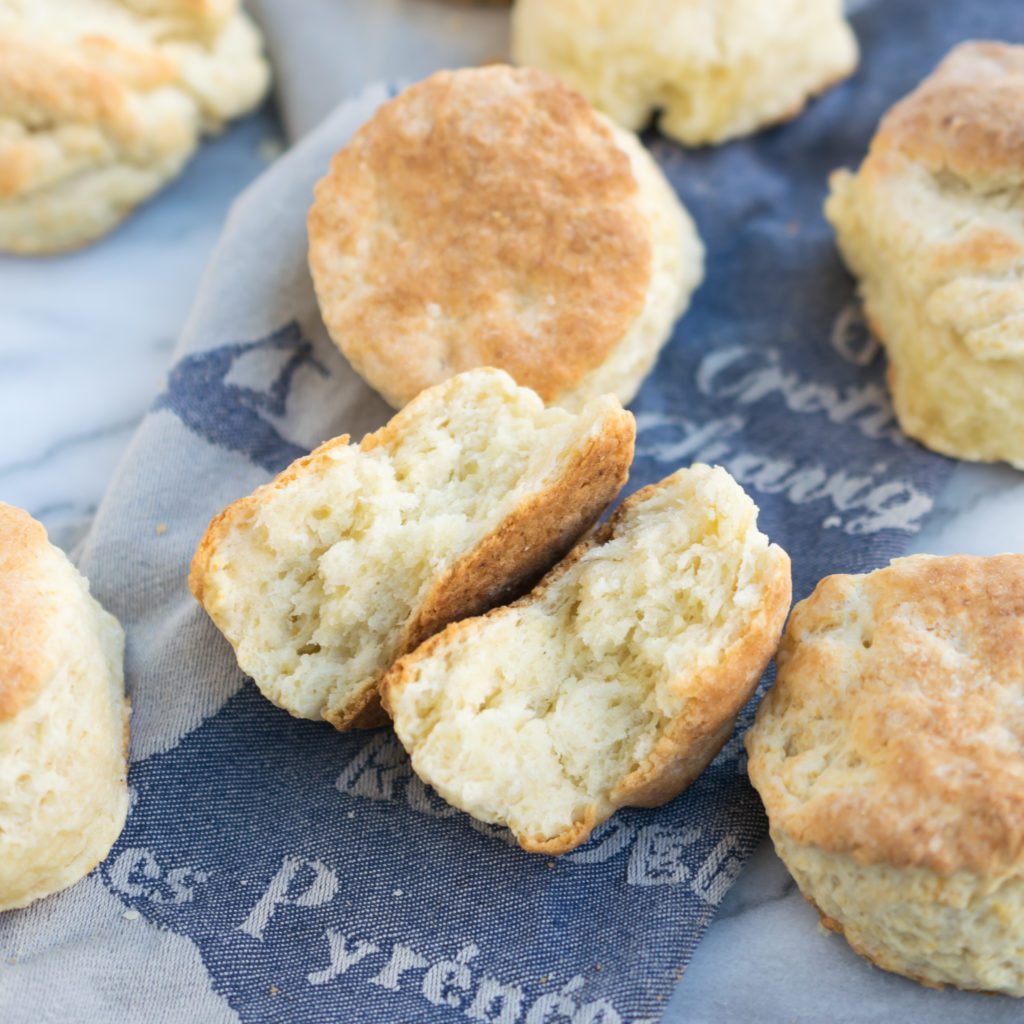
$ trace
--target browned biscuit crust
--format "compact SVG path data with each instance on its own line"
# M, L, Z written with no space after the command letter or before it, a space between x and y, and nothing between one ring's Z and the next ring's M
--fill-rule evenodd
M871 147L873 156L894 149L935 173L947 172L971 183L999 184L1019 181L1024 171L1024 51L1024 47L997 42L982 41L965 43L953 49L935 70L913 93L892 108L883 120Z
M1007 555L989 558L913 556L863 577L836 575L823 580L810 598L796 606L778 655L779 673L749 740L751 777L765 801L773 826L795 842L851 857L860 863L927 869L944 874L963 869L979 874L997 874L1019 864L1024 855L1024 579L1024 555Z
M54 253L87 244L108 231L179 172L204 133L216 131L228 120L252 108L265 92L268 74L257 31L239 7L239 0L91 0L77 4L61 0L0 3L0 249L27 255Z
M553 77L535 70L494 66L435 74L382 107L333 160L329 174L319 183L309 218L310 264L323 316L333 338L360 373L397 408L428 385L474 366L499 366L550 401L604 361L643 308L651 270L651 239L635 205L638 188L628 157L584 100Z
M40 559L49 547L45 529L24 510L0 502L0 721L11 720L30 701L51 676L55 667L52 662L50 646L46 643L47 625L52 617L51 596L37 584Z

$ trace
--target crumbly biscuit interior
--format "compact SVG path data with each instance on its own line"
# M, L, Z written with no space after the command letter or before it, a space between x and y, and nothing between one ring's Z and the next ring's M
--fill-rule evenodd
M665 726L684 712L701 670L715 667L761 601L770 558L768 539L756 530L756 507L724 470L700 466L679 472L620 517L612 536L590 548L534 602L530 599L479 621L481 629L464 643L443 644L417 667L413 684L395 687L388 696L401 738L412 754L414 767L444 795L478 819L508 824L517 835L541 839L560 835L596 808L607 810L617 785L649 756Z
M533 393L515 387L506 375L502 387L493 387L493 371L479 371L450 384L446 399L424 403L418 416L382 444L363 450L341 444L324 453L328 466L271 492L220 542L213 566L219 592L215 617L235 647L241 667L255 677L270 697L300 716L320 718L326 705L338 707L392 662L406 621L443 574L508 515L523 496L560 469L570 440L600 423L610 399L594 404L580 417L545 407Z

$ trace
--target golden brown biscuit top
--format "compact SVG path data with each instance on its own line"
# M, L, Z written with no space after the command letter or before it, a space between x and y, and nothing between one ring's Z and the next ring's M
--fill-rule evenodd
M137 123L130 108L127 90L132 86L153 90L174 81L174 66L166 59L147 60L149 55L123 47L105 38L94 37L82 41L82 48L98 57L94 66L69 49L39 42L13 32L9 38L0 38L0 116L18 119L31 128L39 128L57 121L100 125L120 141L129 141ZM116 66L112 72L99 58L116 58Z
M535 70L494 66L434 74L382 107L333 160L329 174L318 184L309 219L310 260L324 317L333 337L374 383L406 399L428 385L474 366L498 366L548 400L574 386L587 371L600 364L642 310L651 270L651 231L636 205L638 188L628 157L616 143L611 130L578 95L551 76Z
M810 598L796 606L778 656L779 679L765 701L749 739L751 779L761 793L773 824L798 842L853 856L859 861L950 872L959 868L997 874L1024 862L1024 554L987 558L914 556L865 576L836 575L823 580Z
M972 184L985 183L1009 185L1024 181L1024 46L992 42L967 42L953 49L925 81L886 115L871 150L897 149L935 173L948 172Z
M51 570L46 564L50 548L44 527L21 509L0 502L0 722L14 717L49 677L53 669L46 641L47 627L52 618L53 596L45 577Z

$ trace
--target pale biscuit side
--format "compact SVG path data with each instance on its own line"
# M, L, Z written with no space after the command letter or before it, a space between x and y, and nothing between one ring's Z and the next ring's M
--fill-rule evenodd
M122 672L124 636L119 624L89 594L88 584L59 550L48 544L43 528L22 511L0 503L0 825L0 910L20 907L75 883L105 857L121 830L127 813L126 758L128 715Z
M558 405L575 410L595 395L613 393L626 405L633 399L651 370L662 348L670 338L676 321L685 313L693 293L702 281L704 272L704 248L694 223L651 156L634 134L608 124L618 145L629 157L638 184L637 205L645 222L650 226L652 262L643 308L605 360L582 377L577 384L558 398Z
M1024 468L1024 232L1020 194L1024 173L1020 113L1024 96L1024 47L972 42L956 48L929 79L887 114L858 173L835 173L825 213L836 229L839 247L859 286L871 327L885 344L889 360L889 380L900 425L911 436L943 454L979 461L1006 461Z
M847 854L832 853L797 843L784 832L772 830L773 845L806 896L820 912L824 926L843 935L854 950L878 966L933 987L953 986L962 989L1024 997L1024 935L1018 923L1024 919L1024 867L995 878L982 878L966 870L943 875L921 868L899 868L881 864L864 864Z

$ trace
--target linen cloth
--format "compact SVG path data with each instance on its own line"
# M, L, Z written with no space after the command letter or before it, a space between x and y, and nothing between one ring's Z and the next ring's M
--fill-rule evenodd
M499 1021L509 1024L656 1022L721 898L766 830L763 814L746 777L740 734L751 721L755 700L717 760L687 792L661 810L622 810L584 846L556 861L520 852L502 829L484 826L449 808L414 776L389 730L338 734L325 725L293 719L263 700L186 589L188 561L210 517L328 436L374 430L391 412L349 368L322 328L306 264L305 216L313 188L335 150L395 89L376 83L343 102L238 199L204 279L163 390L142 423L78 558L97 596L128 629L126 673L133 702L129 822L109 857L88 879L62 894L0 919L0 1020L13 1024L42 1021L283 1022ZM884 359L868 333L821 211L829 170L859 161L881 113L928 72L951 44L969 36L1022 38L1020 0L889 0L863 6L854 19L864 58L856 78L823 96L792 124L719 148L689 152L653 134L646 141L697 222L708 249L707 278L636 401L638 452L626 494L696 460L725 465L761 505L760 527L792 555L797 600L828 572L871 570L899 553L927 516L952 464L901 437L883 382ZM255 6L269 28L286 120L295 138L342 92L375 70L391 81L459 55L483 57L504 31L500 13L464 11L439 43L428 0L264 2Z

